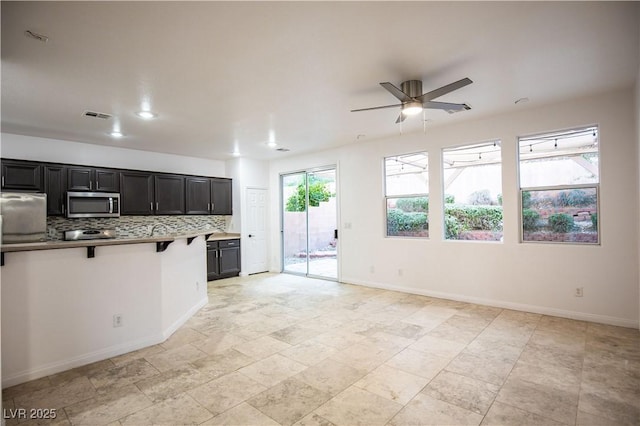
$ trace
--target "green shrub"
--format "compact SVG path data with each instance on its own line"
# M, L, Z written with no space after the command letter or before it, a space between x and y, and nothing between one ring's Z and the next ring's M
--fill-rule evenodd
M456 217L448 215L445 215L445 239L457 239L460 233L463 229L460 223Z
M428 212L428 203L429 205L428 197L413 197L411 198L403 198L397 199L396 204L396 208L401 210L405 212Z
M571 231L574 227L574 221L573 217L567 214L561 213L557 213L549 216L548 221L552 231L556 233L566 233Z
M596 231L598 230L598 217L597 213L594 213L590 215L590 216L592 224L593 230Z
M449 194L445 194L444 199L445 204L451 204L455 203L455 198L453 195Z
M537 230L538 226L538 222L541 216L534 210L528 208L524 208L522 212L523 230L528 231L533 231Z
M327 202L331 196L331 194L323 182L316 182L309 185L309 204L314 207L318 207L320 202ZM299 184L295 193L290 196L286 204L286 211L291 212L302 212L306 210L306 193L304 184Z
M582 207L591 205L595 204L596 200L595 194L590 194L583 190L579 189L574 189L572 190L562 191L559 193L554 201L554 205L562 207Z
M403 210L397 209L389 209L387 212L387 231L388 235L396 235L400 232L413 231L428 230L427 212L404 212Z
M445 216L455 217L461 226L461 230L486 230L497 231L502 229L503 212L501 206L473 206L452 204L454 205L445 205Z
M522 194L522 205L523 209L527 209L531 207L532 203L531 199L532 195L530 191L523 191Z
M484 189L482 190L476 191L470 194L468 198L468 203L472 205L492 205L492 201L489 189Z

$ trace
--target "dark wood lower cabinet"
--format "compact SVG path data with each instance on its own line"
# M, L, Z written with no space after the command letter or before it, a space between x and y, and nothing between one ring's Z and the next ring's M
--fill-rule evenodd
M240 239L230 239L232 240L212 241L207 242L207 281L231 277L239 275L241 269L240 246Z

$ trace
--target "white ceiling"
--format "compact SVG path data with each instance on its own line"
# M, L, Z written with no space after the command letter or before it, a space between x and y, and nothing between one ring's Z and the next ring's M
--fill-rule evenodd
M427 127L634 85L638 70L640 3L471 2L2 2L2 132L14 133L222 160L229 158L236 145L243 156L269 159L399 134L396 109L351 113L351 109L398 103L378 82L388 81L398 86L406 79L422 79L425 92L468 76L474 83L436 100L468 104L474 109L450 115L440 110L426 111ZM408 118L402 126L403 133L422 132L422 115ZM159 117L145 122L134 115L146 101ZM108 122L81 116L86 109L114 115ZM272 131L279 146L292 149L287 155L265 146ZM25 29L50 37L46 44L25 36ZM126 137L116 140L107 135L118 124ZM530 97L528 104L513 105L516 98Z

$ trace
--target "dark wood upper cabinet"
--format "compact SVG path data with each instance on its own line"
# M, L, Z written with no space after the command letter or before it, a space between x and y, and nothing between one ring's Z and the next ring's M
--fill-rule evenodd
M211 178L211 199L212 201L211 214L218 215L232 215L232 179L215 178Z
M93 190L93 176L92 169L90 168L72 167L74 168L68 168L68 182L67 187L69 191L89 191Z
M232 215L232 180L223 178L186 177L186 214L201 214Z
M186 208L186 214L201 214L203 215L210 214L211 198L210 179L205 177L186 177L186 190L185 194Z
M69 167L67 172L68 178L68 190L73 191L92 191L119 192L119 173L117 170L82 167Z
M149 215L154 213L154 181L152 173L126 171L120 172L120 193L121 215Z
M44 165L44 186L47 197L47 215L64 215L66 202L65 198L67 181L66 174L66 167L59 165Z
M116 170L108 169L95 169L94 173L95 185L95 191L114 192L119 192L120 188L120 181L119 176L120 172Z
M15 160L2 160L2 167L1 184L2 190L11 190L35 192L43 192L43 167L41 163Z
M47 192L47 215L64 215L66 206L66 191L87 191L120 193L120 215L139 215L164 214L168 215L197 214L232 215L232 180L227 178L218 178L129 170L121 170L88 166L39 162L25 160L1 159L2 179L2 190L30 192Z
M154 175L155 185L155 214L185 214L185 177L180 175Z

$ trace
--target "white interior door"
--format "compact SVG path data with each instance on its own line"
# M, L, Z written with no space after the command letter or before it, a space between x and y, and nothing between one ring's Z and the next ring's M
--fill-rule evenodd
M267 189L248 188L246 192L247 202L247 236L248 246L245 252L247 257L247 266L249 275L268 271L268 260L266 232L267 206Z

